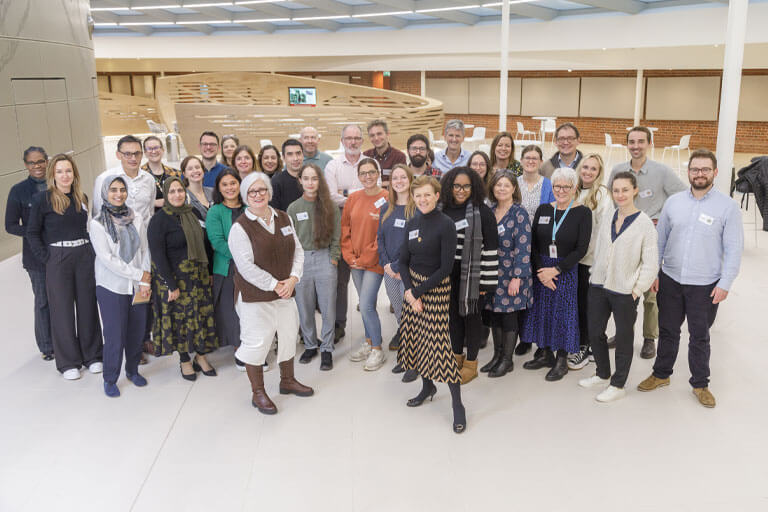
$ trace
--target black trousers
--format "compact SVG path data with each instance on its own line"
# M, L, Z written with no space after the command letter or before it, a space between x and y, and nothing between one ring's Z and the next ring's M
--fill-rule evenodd
M69 248L48 246L49 259L46 265L46 286L50 312L51 330L57 368L60 372L102 361L102 337L95 292L94 262L95 256L90 243L81 246Z
M688 359L691 376L689 383L695 388L707 387L709 382L710 337L709 330L715 320L718 305L713 304L710 295L716 284L702 285L682 285L660 271L659 278L659 291L657 295L659 310L659 341L653 373L657 378L667 378L672 374L679 348L682 321L687 319L689 335Z
M451 277L451 290L449 308L449 329L452 349L455 354L462 354L465 347L467 351L466 358L471 361L476 360L478 355L483 324L481 313L484 301L482 295L478 307L478 312L464 316L459 315L459 284L458 280Z
M579 263L577 273L578 277L577 296L577 305L579 325L580 341L580 347L590 346L589 323L589 302L588 297L590 286L589 282L590 274L590 266Z
M633 299L631 294L618 294L607 291L603 287L590 286L588 291L589 311L589 331L591 336L590 343L597 368L596 372L597 376L604 379L611 378L610 384L615 387L624 388L631 365L633 356L634 325L637 315L637 306L640 299ZM606 326L612 313L616 326L615 373L611 376L610 356L605 334Z
M30 279L34 297L34 329L36 341L39 351L43 354L53 354L54 350L51 335L50 315L46 287L46 275L45 270L34 270L26 269Z
M144 326L149 305L145 304L132 305L133 295L118 294L100 286L96 286L96 294L102 320L104 344L103 355L103 378L105 382L116 383L120 375L124 352L125 356L125 368L126 374L134 375L138 374L138 365L141 358L142 348L142 342L144 338Z
M350 267L341 257L338 262L337 269L336 307L336 314L335 325L339 327L345 327L347 319L348 295L348 291L350 276Z

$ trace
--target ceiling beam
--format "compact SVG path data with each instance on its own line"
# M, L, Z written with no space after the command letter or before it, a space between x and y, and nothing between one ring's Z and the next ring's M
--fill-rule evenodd
M645 9L646 8L646 4L637 0L576 0L578 3L593 7L598 7L613 11L622 12L628 14L636 14Z
M393 16L376 16L372 17L357 18L359 20L390 27L398 29L402 28L408 25L408 21L404 19Z
M315 8L325 12L325 13L333 15L351 15L353 11L352 6L331 0L293 0L293 3L297 3L309 7ZM294 11L299 17L304 16L301 10L296 10Z
M260 31L268 33L272 33L276 30L277 26L271 23L266 22L260 23L256 23L250 22L248 23L242 23L240 24L251 29Z

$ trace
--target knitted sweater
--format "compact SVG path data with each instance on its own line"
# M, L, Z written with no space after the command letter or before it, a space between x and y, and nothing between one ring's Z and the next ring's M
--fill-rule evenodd
M594 260L594 252L597 239L598 233L602 224L610 222L614 211L613 203L607 188L602 188L597 196L598 204L596 209L592 211L592 234L590 240L589 247L586 254L579 262L584 265L591 266ZM579 203L586 206L585 199L591 189L585 189L580 191L577 199Z
M649 289L658 273L658 250L656 229L649 216L642 212L612 243L611 238L611 225L614 221L612 216L600 225L590 279L590 284L601 286L607 290L621 294L633 293L638 297Z

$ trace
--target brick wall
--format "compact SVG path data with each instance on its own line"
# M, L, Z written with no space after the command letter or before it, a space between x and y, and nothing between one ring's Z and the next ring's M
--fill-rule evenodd
M416 71L417 72L392 72L390 78L390 86L391 90L415 95L421 95L421 85L420 72Z

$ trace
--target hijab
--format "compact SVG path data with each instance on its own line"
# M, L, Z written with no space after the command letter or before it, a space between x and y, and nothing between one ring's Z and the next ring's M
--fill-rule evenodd
M168 199L168 195L171 184L178 182L184 189L186 195L186 189L181 178L175 176L171 176L166 179L163 184L164 203L163 210L168 215L178 216L180 220L182 229L184 233L187 245L188 259L193 260L207 264L208 260L205 248L203 232L197 216L195 215L193 207L185 201L183 205L178 207L171 205Z
M101 194L102 203L100 213L97 219L104 227L113 242L118 244L119 255L123 261L127 263L133 260L140 246L140 239L134 223L135 216L133 210L124 203L120 206L116 206L110 203L108 199L109 188L116 180L123 184L127 191L128 185L125 179L118 175L107 176L102 183Z

